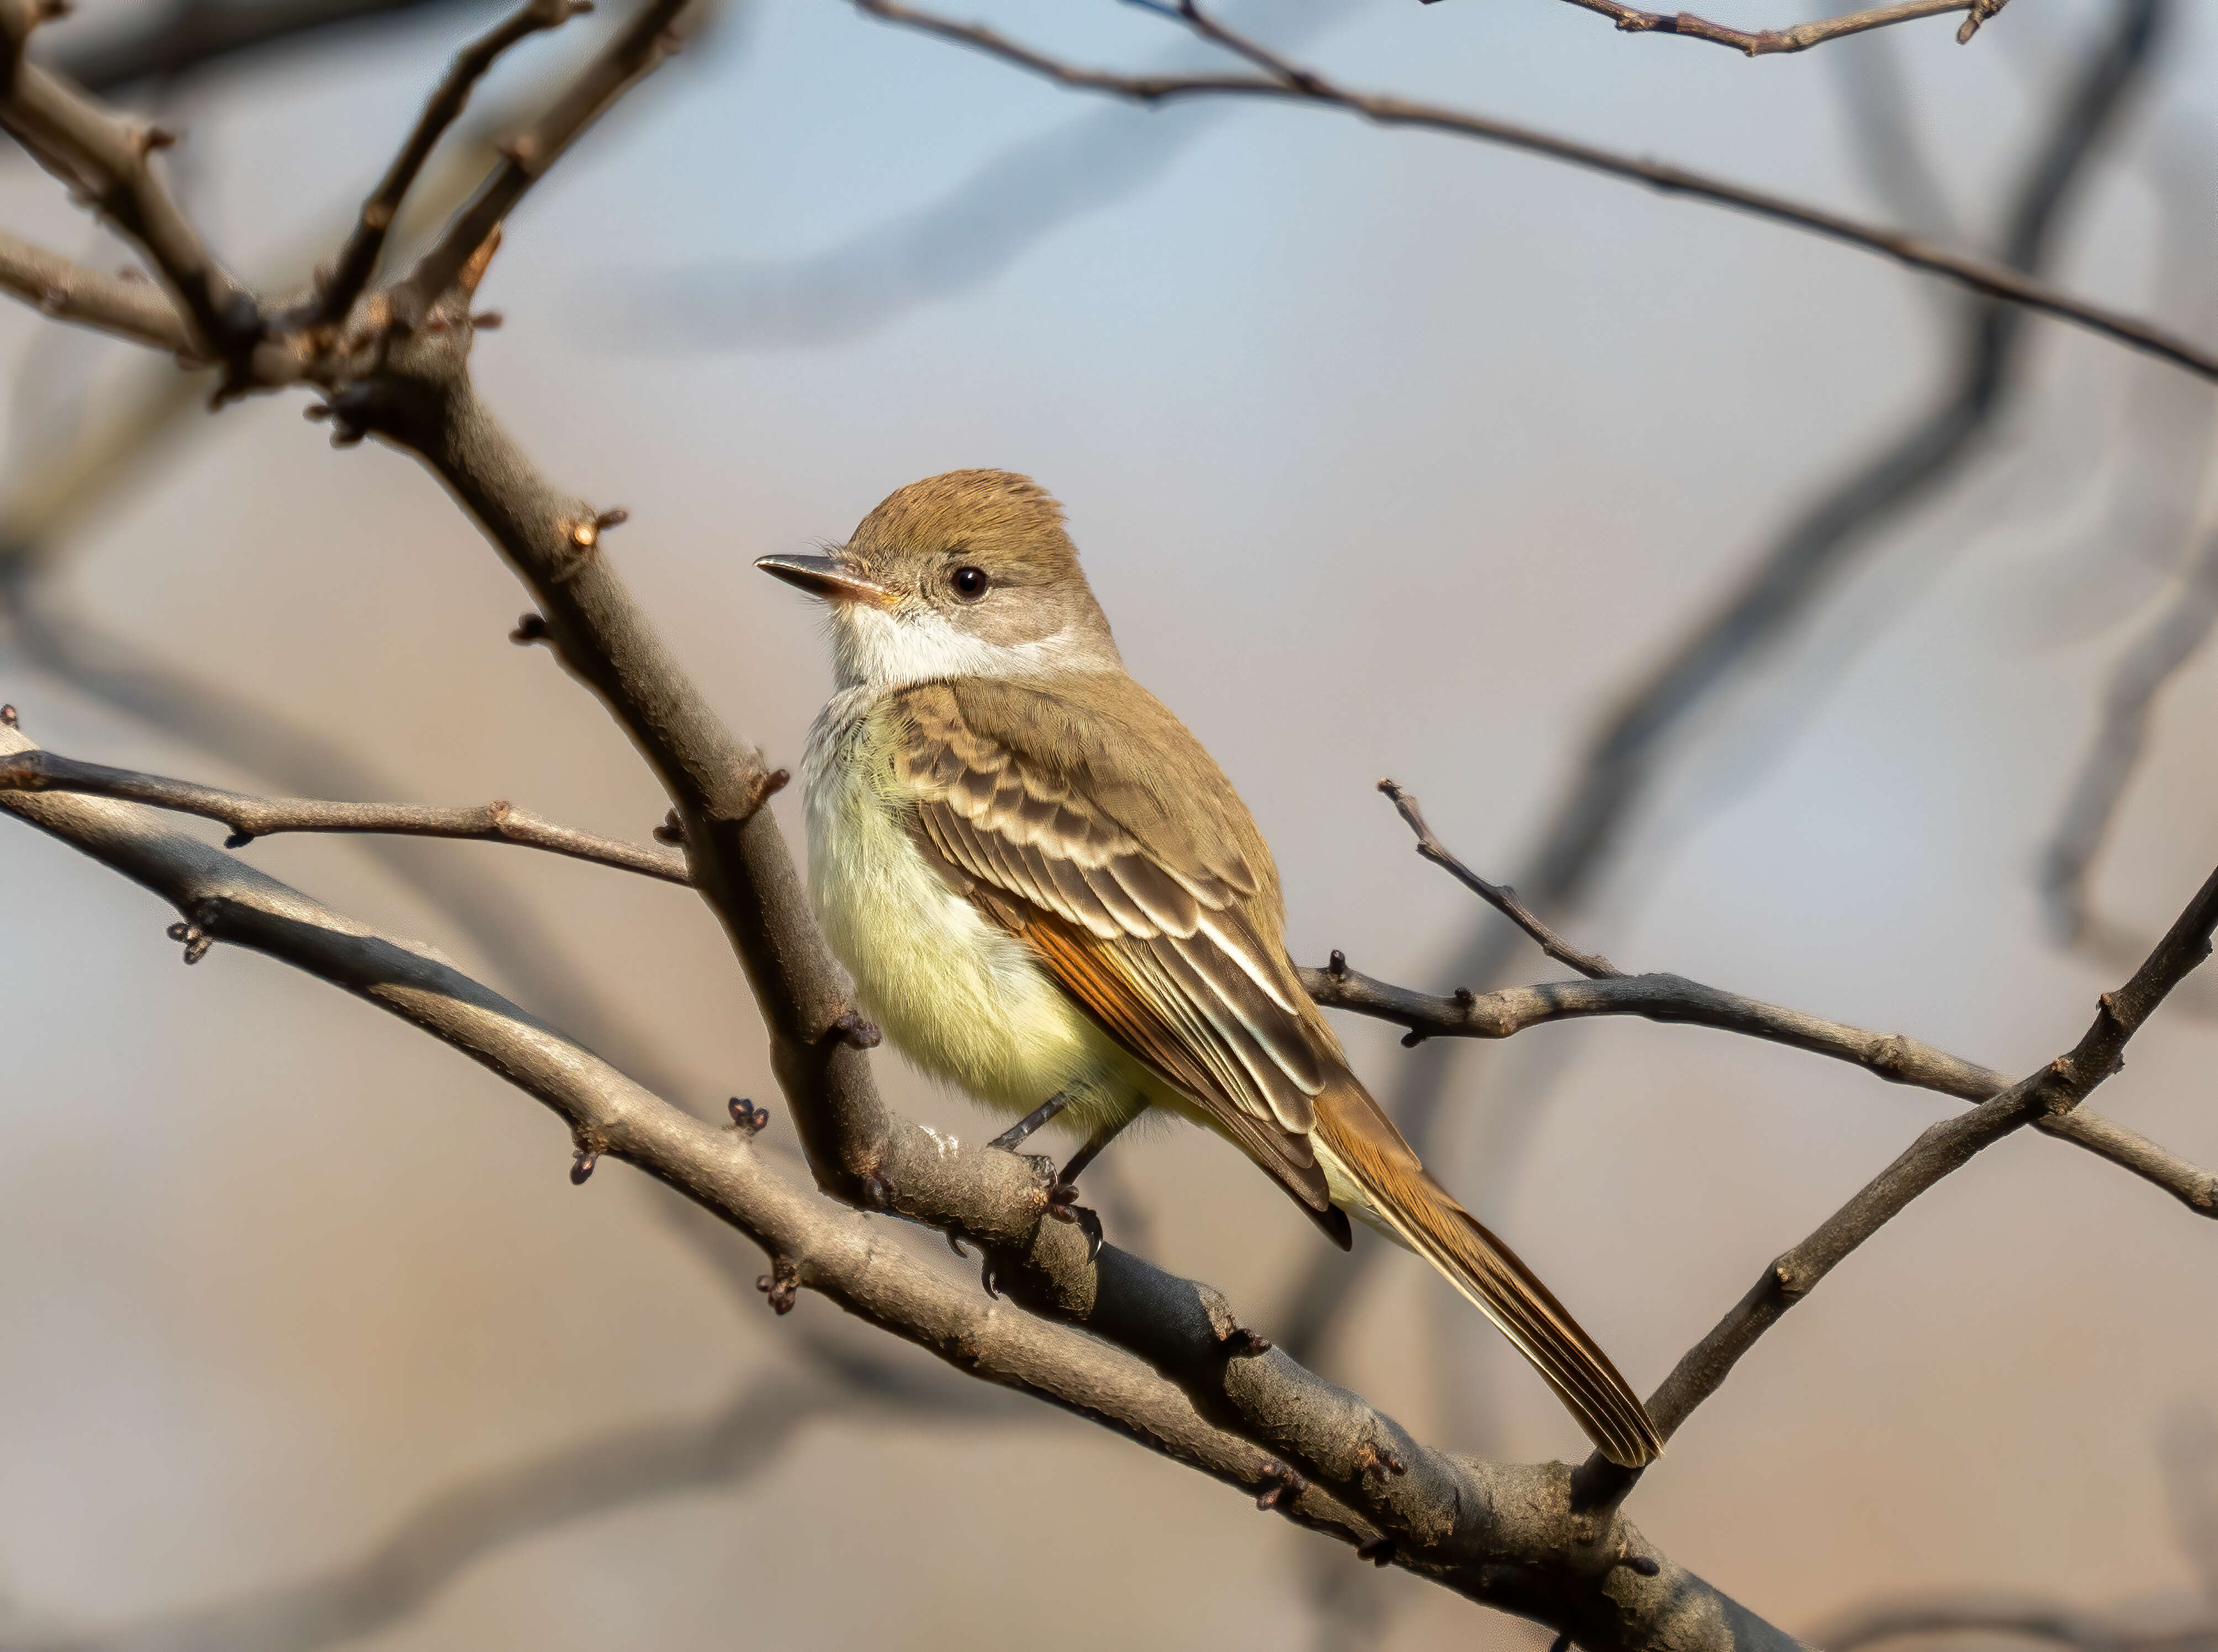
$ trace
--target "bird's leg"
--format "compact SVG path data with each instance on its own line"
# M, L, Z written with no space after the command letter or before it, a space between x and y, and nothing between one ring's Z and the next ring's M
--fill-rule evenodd
M1098 1214L1089 1208L1077 1205L1076 1178L1131 1120L1129 1117L1099 1128L1064 1166L1056 1183L1047 1191L1048 1214L1060 1220L1078 1223L1088 1239L1089 1261L1097 1257L1104 1241L1103 1229Z
M991 1140L988 1147L1012 1152L1032 1134L1056 1117L1068 1104L1066 1098L1059 1092L1007 1130Z

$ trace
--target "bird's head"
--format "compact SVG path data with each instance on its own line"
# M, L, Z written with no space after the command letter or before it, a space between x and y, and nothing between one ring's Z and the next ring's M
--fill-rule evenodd
M1029 676L1123 668L1108 624L1087 583L1056 500L1028 478L1001 471L966 470L936 476L898 490L867 515L846 544L818 556L764 556L755 566L826 601L837 671L841 686L887 688L963 676Z

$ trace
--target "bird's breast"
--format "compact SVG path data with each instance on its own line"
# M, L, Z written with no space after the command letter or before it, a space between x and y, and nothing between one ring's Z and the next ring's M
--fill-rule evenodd
M894 723L883 696L861 689L845 690L827 705L812 731L802 768L811 895L830 945L854 978L861 1006L914 1065L1000 1109L1025 1113L1057 1092L1068 1096L1087 1127L1133 1110L1137 1069L1055 984L1021 942L992 924L936 874L909 835L906 819L913 802L895 774Z

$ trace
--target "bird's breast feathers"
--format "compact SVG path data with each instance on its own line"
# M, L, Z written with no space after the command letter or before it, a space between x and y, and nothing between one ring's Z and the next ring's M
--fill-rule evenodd
M1022 942L989 922L926 863L905 824L914 797L896 771L898 717L886 692L862 688L844 690L826 705L812 731L802 769L812 898L832 948L854 977L862 1006L915 1066L1006 1111L1025 1113L1060 1092L1087 1129L1137 1110L1147 1076L1055 985Z

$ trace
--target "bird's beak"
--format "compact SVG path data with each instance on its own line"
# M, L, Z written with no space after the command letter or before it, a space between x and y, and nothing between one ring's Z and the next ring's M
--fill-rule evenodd
M833 603L862 603L884 609L895 601L895 592L858 573L839 558L826 556L791 556L772 555L758 559L754 566L815 596Z

